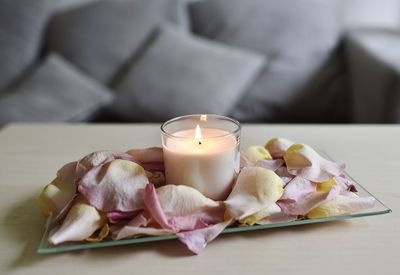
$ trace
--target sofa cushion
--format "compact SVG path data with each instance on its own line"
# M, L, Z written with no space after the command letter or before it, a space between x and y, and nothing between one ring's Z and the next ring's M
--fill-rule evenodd
M0 92L25 70L36 58L40 48L42 35L48 15L46 0L1 0L0 3Z
M352 122L359 123L400 123L400 30L369 29L361 30L353 31L346 36L346 46L348 57L351 77L352 97Z
M0 126L10 122L48 122L79 121L88 119L112 100L112 95L109 90L83 74L80 71L57 55L51 55L41 64L36 67L33 71L29 72L19 84L0 98Z
M339 5L337 0L329 0L325 1L315 0L206 0L190 4L189 8L192 21L192 29L196 34L228 44L258 51L265 54L270 62L268 66L240 102L238 106L231 112L233 116L242 121L271 121L278 117L277 122L285 116L289 122L298 120L297 114L291 112L299 99L303 99L303 95L310 94L306 89L311 86L315 87L312 82L321 68L325 68L331 54L337 45L340 35L340 28L338 15ZM312 121L324 112L328 113L332 110L324 110L314 103L317 98L309 98L305 101L307 105L302 108L311 110L305 120ZM321 90L326 91L325 80L318 79ZM320 94L317 99L324 100L324 95ZM327 83L332 80L326 79Z
M231 47L194 36L170 26L163 26L159 31L157 36L151 45L146 50L143 55L125 75L117 86L117 97L113 105L113 110L128 119L135 120L161 121L176 116L191 113L205 113L226 114L234 105L263 66L264 60L263 56L252 52Z
M50 50L56 51L85 72L102 83L108 83L125 62L133 55L146 40L148 36L159 23L167 20L176 23L184 28L187 23L184 7L180 0L114 0L112 1L99 1L61 13L55 16L50 27L49 42L48 46Z

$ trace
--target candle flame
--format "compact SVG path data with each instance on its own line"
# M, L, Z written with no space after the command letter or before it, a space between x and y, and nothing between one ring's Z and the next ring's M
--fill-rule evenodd
M200 140L202 138L201 129L199 125L197 125L195 131L195 138L196 140Z

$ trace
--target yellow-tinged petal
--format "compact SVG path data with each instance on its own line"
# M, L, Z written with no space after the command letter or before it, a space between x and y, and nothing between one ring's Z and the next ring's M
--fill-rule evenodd
M76 162L72 162L63 166L57 173L57 177L49 184L45 186L43 190L39 196L39 204L45 216L52 214L55 219L61 212L72 200L76 194L75 173L76 166Z
M292 141L284 138L272 138L272 139L268 141L265 145L265 147L269 152L273 158L282 158L285 153L290 146L294 144Z
M250 225L250 226L255 224L259 221L273 214L280 213L281 211L280 207L276 204L272 204L272 205L263 209L252 215L251 215L239 220L240 223L244 225Z
M249 147L248 147L243 150L242 150L241 154L245 157L252 163L254 164L258 162L256 161L263 160L271 160L272 158L270 154L265 148L261 146L254 145Z
M332 188L332 186L337 184L336 180L333 178L330 179L330 180L317 183L317 185L316 190L322 192L329 192Z
M276 202L283 194L283 181L275 172L259 167L243 168L239 175L232 191L228 198L225 202L227 210L226 215L227 217L231 217L239 220L256 213Z
M183 185L166 185L156 189L157 195L161 206L165 214L171 216L182 216L189 215L201 212L211 208L217 207L221 204L206 197L201 193L197 190L191 187Z
M96 236L92 236L86 239L86 241L93 243L99 242L106 238L109 234L110 233L110 229L108 223L105 223L101 229Z
M64 220L61 226L51 233L49 239L49 243L56 245L64 242L73 241L82 241L90 237L93 233L104 225L106 221L106 215L102 214L94 207L88 204L86 200L82 197L79 197L74 203Z
M353 213L367 209L372 208L375 204L375 199L372 197L359 197L355 194L347 191L346 195L338 195L335 199L324 204L318 206L309 212L306 216L311 219L329 217L348 214Z

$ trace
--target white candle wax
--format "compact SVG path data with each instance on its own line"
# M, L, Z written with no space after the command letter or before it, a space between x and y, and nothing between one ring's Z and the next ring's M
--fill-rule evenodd
M223 200L229 193L234 179L240 168L240 157L237 148L237 140L233 135L226 131L218 129L208 128L201 128L201 138L195 138L195 129L178 131L173 134L174 137L168 137L164 149L164 158L166 178L168 184L181 184L190 186L197 189L206 196L215 200Z

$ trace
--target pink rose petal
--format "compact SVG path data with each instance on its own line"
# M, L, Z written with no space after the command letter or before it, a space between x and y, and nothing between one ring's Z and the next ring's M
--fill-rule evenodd
M284 138L274 138L270 140L269 140L266 145L266 148L274 159L284 158L283 157L288 148L294 144L294 142Z
M147 217L143 211L139 214L127 224L121 228L117 230L113 230L112 237L113 235L113 239L117 240L126 238L130 238L141 235L151 235L155 236L176 234L174 230L165 229L161 228L157 228L149 225L153 219Z
M152 148L140 149L132 149L126 152L133 157L134 161L140 164L147 171L164 171L163 149L159 147L150 147Z
M339 164L323 158L313 149L309 146L304 144L294 144L287 150L284 156L288 172L293 175L300 176L311 181L315 182L319 182L326 181L335 176L340 176L343 172L345 167L344 164Z
M273 207L269 207L269 215L268 215L262 219L257 221L256 223L262 225L276 223L282 223L294 221L297 219L297 215L291 215L284 213L280 207L276 204L274 204Z
M283 166L279 168L274 172L279 176L280 176L283 181L285 184L285 185L291 181L295 176L294 176L288 172L286 166Z
M101 151L97 151L89 154L84 157L80 160L78 162L76 170L76 181L79 181L87 172L93 168L117 159L127 160L134 161L133 157L126 153L115 151L108 150L105 150Z
M337 181L336 182L343 186L343 189L346 190L353 192L357 192L357 190L355 186L354 182L353 182L345 177L346 176L338 176L333 178Z
M151 215L154 219L161 227L165 229L174 230L174 227L169 223L167 218L161 206L157 195L156 190L153 184L149 183L146 187L145 189L144 196L144 201L147 208Z
M291 199L283 199L278 201L277 203L281 208L284 213L290 215L301 215L303 216L319 205L330 201L337 197L341 193L342 189L340 185L333 185L330 192L316 192L308 197L298 201Z
M138 210L134 211L127 212L119 211L112 211L107 213L107 217L109 222L113 224L115 224L123 220L130 220L134 218L138 213L141 210Z
M96 208L107 212L116 211L128 212L144 208L142 192L148 181L143 168L137 164L127 160L117 159L93 168L84 175L79 184L78 191L87 198L91 205L95 206Z
M259 160L254 166L261 167L274 171L278 170L284 164L284 160L280 159L277 159L273 160Z
M181 232L176 234L179 240L187 246L187 248L195 254L199 254L206 246L210 242L216 238L224 229L232 223L232 219L230 219L204 228L191 231Z
M156 190L153 184L146 185L145 194L145 204L155 221L163 228L179 231L184 230L191 230L205 227L211 224L222 221L225 210L222 205L205 197L195 189L185 186L180 186L170 185L164 186Z
M295 201L300 201L310 197L310 196L316 192L316 183L313 183L308 180L305 179L300 177L296 177L293 179L285 186L283 195L282 195L281 199L289 199Z

